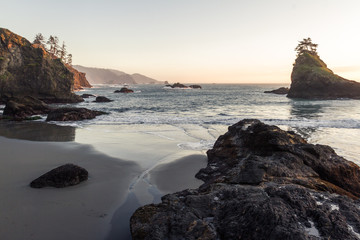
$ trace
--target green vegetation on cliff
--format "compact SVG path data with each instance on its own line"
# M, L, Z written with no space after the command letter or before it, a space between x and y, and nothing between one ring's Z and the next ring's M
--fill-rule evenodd
M54 59L41 47L33 45L26 39L4 28L0 28L0 58L2 59L0 62L0 99L5 100L12 97L32 96L47 102L78 102L82 100L72 92L74 81L73 75L61 61L60 59Z
M322 61L316 51L317 44L313 44L310 38L302 40L296 49L297 53L297 58L295 61L291 77L291 86L287 97L293 98L316 99L326 99L349 98L360 98L360 83L353 81L347 80L333 73L333 71L328 68L324 61Z

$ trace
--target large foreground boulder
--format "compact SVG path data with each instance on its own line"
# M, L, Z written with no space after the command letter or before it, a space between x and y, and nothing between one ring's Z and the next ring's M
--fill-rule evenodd
M355 164L339 156L329 146L309 144L297 134L284 131L275 126L269 126L257 120L244 120L228 128L228 132L217 140L213 148L207 152L208 164L206 168L200 170L196 176L206 182L197 189L184 191L164 196L160 204L147 205L136 210L131 219L131 231L133 239L272 239L358 239L360 231L360 214L358 197L360 197L360 168Z
M52 170L48 172L36 179L31 182L30 185L33 189L34 188L53 187L60 188L76 185L83 181L88 180L88 171L81 167L77 166L73 164L66 164Z
M316 53L305 52L298 56L295 62L291 76L291 85L287 97L291 98L314 99L334 99L343 98L360 99L360 83L358 82L348 80L334 74L320 58Z
M80 108L69 107L65 108L60 108L51 110L48 115L46 121L76 121L88 119L92 119L100 115L106 114L105 112L86 109L87 108Z

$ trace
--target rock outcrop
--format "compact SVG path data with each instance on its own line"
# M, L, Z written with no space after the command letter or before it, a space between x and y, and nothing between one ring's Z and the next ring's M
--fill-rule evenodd
M188 87L195 89L201 89L203 88L199 85L191 85Z
M105 112L86 109L87 108L77 108L71 107L73 108L68 107L70 108L60 108L51 110L48 114L46 121L78 121L88 119L92 119L100 115L106 114Z
M9 98L16 97L18 98L26 96L30 96L41 100L47 103L64 102L79 102L84 100L72 92L74 82L73 75L59 59L54 59L41 47L33 45L27 40L21 36L17 35L6 29L0 27L0 99L6 102Z
M84 88L91 88L92 86L87 80L85 74L86 73L80 72L68 64L65 64L69 71L73 73L74 79L74 90L80 90Z
M66 164L52 170L48 172L36 179L31 182L30 185L33 189L34 188L53 187L60 188L76 185L88 179L88 171L81 167L77 166L73 164Z
M285 87L280 87L280 88L273 90L268 91L264 91L264 93L270 93L277 94L281 95L288 94L289 90L289 88Z
M97 96L95 100L95 101L92 102L102 102L100 103L106 102L110 102L114 101L104 96Z
M42 101L32 97L28 96L26 96L26 97L14 99L9 99L6 104L3 113L3 115L14 120L24 120L28 118L33 115L46 114L52 109L46 104Z
M360 99L360 83L358 82L348 80L334 74L320 58L317 54L313 54L306 52L298 56L295 62L291 76L291 85L287 97L292 98L315 99L334 99L343 98Z
M360 231L360 210L359 206L360 188L360 168L355 164L339 156L329 146L308 144L303 138L293 132L286 132L275 126L269 126L257 120L243 120L229 128L227 133L219 137L213 148L207 152L208 164L206 168L200 170L196 177L206 182L197 189L189 190L163 196L161 204L152 204L139 208L131 218L131 231L133 239L273 239L358 239Z
M95 95L91 94L82 94L81 97L84 98L97 97Z
M135 92L131 89L129 89L125 87L124 87L119 90L115 90L114 93L131 93Z

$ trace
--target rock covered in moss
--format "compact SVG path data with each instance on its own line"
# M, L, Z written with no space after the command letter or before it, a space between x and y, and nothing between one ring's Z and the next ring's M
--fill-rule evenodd
M31 188L35 188L52 187L61 188L76 185L83 181L88 180L88 171L83 168L73 164L65 164L50 171L44 174L30 183Z
M136 210L131 219L131 231L133 239L272 239L358 239L360 232L360 212L359 208L360 186L360 168L355 164L339 156L328 146L309 144L296 133L284 131L275 126L269 126L257 120L246 119L230 127L227 133L219 137L213 148L208 151L208 165L195 176L206 182L197 189L188 190L164 196L160 204L147 205Z
M31 96L39 99L47 103L64 102L79 102L84 100L72 92L74 83L73 75L65 66L60 59L53 59L43 48L33 45L27 40L21 36L17 35L6 29L0 27L0 99L15 97L19 98L26 96Z
M317 99L332 99L345 98L360 99L360 83L358 82L347 80L333 73L321 59L317 54L313 54L306 52L300 55L299 55L295 62L291 76L291 86L287 96L290 98Z

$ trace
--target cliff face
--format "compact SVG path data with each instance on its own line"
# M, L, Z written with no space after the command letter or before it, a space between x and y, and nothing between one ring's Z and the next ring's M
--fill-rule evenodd
M73 75L59 59L52 59L43 48L37 46L33 46L29 41L22 37L13 33L6 29L0 27L0 99L5 100L14 97L18 97L31 96L42 100L49 103L58 102L78 102L83 100L72 92L74 82Z
M85 73L77 71L76 69L71 66L67 64L66 65L66 66L70 72L72 72L74 76L74 90L80 90L84 88L91 88L92 86L87 80L85 75L86 75Z
M334 74L318 56L306 52L297 57L295 62L291 76L291 86L287 96L290 98L319 99L328 99L347 98L360 99L360 83L348 80Z

